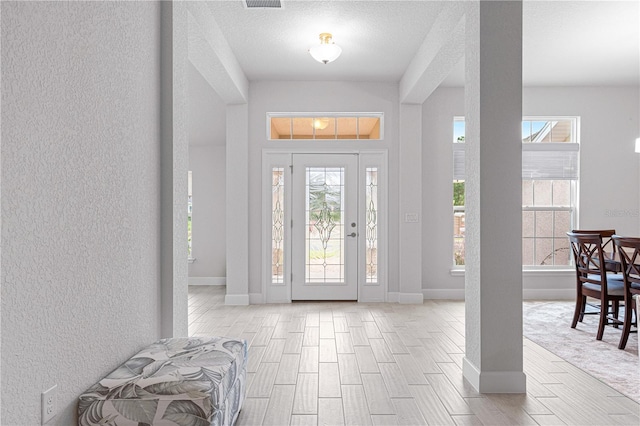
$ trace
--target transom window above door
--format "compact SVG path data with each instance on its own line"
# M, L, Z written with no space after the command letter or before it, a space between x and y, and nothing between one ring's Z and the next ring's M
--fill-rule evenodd
M267 139L272 140L383 140L383 113L267 113Z

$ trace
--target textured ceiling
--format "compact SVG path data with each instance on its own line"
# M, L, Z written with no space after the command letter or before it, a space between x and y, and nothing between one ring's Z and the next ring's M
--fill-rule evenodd
M216 20L249 80L344 80L399 81L442 7L444 2L424 0L402 1L322 1L284 0L282 10L247 10L241 0L219 0L209 2ZM565 85L638 84L640 56L639 39L640 15L638 1L528 1L524 2L523 78L525 85ZM307 52L310 46L317 43L320 32L331 32L344 51L339 59L327 66L314 61ZM443 83L450 86L462 85L464 72L462 63Z
M582 86L605 85L638 85L640 81L640 10L638 1L525 1L523 9L523 83L528 86ZM464 77L464 65L462 62L442 85L457 86L463 85Z
M424 39L433 21L442 7L442 2L424 1L318 1L284 0L284 8L277 10L246 10L241 0L210 2L216 21L227 39L245 73L250 80L345 80L398 81ZM342 48L342 56L332 63L325 65L313 60L308 52L309 47L319 43L319 34L323 32L332 32L334 42Z
M533 85L553 84L558 85L581 85L617 83L622 84L638 84L640 60L640 20L639 1L620 2L602 1L558 2L548 3L526 2L524 13L524 32L526 36L523 48L523 71L527 80Z

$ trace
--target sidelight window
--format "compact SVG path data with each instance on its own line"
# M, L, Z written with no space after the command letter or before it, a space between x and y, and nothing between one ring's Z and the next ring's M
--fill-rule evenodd
M284 191L284 168L272 168L272 230L271 234L272 238L272 283L284 284Z

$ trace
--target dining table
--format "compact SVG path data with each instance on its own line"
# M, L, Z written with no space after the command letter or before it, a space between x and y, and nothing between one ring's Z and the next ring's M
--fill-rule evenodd
M611 272L618 273L622 273L623 271L622 261L620 259L620 255L617 251L613 253L604 253L605 269L606 271ZM640 270L640 264L636 263L637 261L633 263L635 267Z
M605 253L605 270L612 272L619 273L623 272L622 262L621 262L618 251L611 253Z

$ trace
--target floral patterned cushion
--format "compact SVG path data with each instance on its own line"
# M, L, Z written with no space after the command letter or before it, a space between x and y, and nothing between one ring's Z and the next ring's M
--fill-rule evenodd
M81 395L78 408L78 421L80 425L116 425L120 426L165 425L176 426L233 425L244 401L247 353L247 341L220 337L207 338L173 338L159 340L141 351Z

